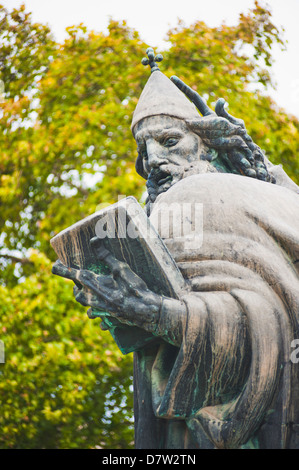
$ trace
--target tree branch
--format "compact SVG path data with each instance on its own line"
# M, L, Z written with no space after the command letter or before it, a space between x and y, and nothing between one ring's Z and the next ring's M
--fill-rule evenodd
M0 253L0 258L4 258L10 260L14 263L21 263L22 265L27 264L34 264L27 258L20 258L12 255L6 254L4 254Z

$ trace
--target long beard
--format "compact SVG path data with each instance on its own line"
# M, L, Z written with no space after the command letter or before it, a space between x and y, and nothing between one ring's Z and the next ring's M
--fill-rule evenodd
M186 177L198 174L202 174L212 172L217 172L217 170L208 160L198 160L200 161L193 162L185 166L184 168L180 167L169 166L163 165L163 170L159 169L152 169L148 177L146 185L147 186L148 196L146 200L146 211L148 216L150 215L152 207L159 195L166 191L175 184Z

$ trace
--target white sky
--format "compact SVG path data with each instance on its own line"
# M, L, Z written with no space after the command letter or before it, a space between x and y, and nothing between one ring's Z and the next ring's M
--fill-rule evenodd
M178 17L188 25L198 20L204 21L210 26L218 26L224 21L228 24L235 24L238 20L239 13L248 11L254 4L254 0L149 0L148 2L132 0L0 0L1 4L10 9L24 3L27 10L32 12L34 21L45 23L49 24L57 40L63 40L66 27L83 23L90 29L97 31L105 31L110 17L116 20L127 20L129 26L136 29L144 41L154 48L165 47L164 39L168 29L177 25ZM299 45L298 34L299 0L272 0L268 1L272 9L274 24L285 27L285 36L288 41L288 47L286 52L281 52L277 47L273 52L276 61L273 71L277 86L277 91L270 92L276 102L285 109L299 118Z

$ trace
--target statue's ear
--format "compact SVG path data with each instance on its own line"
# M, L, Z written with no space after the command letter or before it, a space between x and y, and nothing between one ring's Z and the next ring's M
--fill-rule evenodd
M139 153L135 163L135 168L137 173L145 179L147 180L148 175L145 173L143 165L143 159Z

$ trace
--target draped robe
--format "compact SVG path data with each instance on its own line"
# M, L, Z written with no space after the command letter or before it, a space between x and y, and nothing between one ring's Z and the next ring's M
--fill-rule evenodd
M183 179L157 198L150 218L156 221L160 208L163 215L163 204L182 203L201 203L203 210L203 235L192 249L186 249L183 237L170 236L163 240L177 263L186 281L187 289L180 295L188 313L180 318L163 311L157 331L159 337L156 342L134 353L134 403L136 448L273 448L299 448L299 364L291 361L291 341L299 337L299 198L295 192L280 186L237 175L209 173ZM179 211L174 217L174 226L182 224L182 215Z

